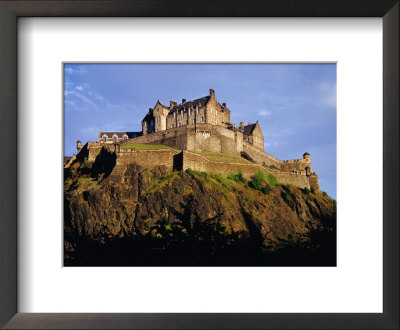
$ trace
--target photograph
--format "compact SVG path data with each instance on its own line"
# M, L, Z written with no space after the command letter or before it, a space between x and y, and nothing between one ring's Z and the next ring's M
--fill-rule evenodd
M337 267L336 197L337 109L336 63L65 63L63 67L64 144L63 148L64 196L63 239L64 243L63 262L65 267L124 267L128 266L235 267Z

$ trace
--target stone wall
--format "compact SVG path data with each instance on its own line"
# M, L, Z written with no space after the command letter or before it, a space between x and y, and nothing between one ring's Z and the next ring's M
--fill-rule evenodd
M293 160L290 160L282 161L281 166L281 170L287 172L292 172L304 174L308 171L309 175L312 172L311 165L310 161L306 159L297 159ZM309 168L308 169L308 170L305 169Z
M229 130L223 127L209 124L199 124L195 125L191 124L180 127L142 136L121 142L121 145L128 144L163 144L177 149L184 150L209 151L236 154L240 154L243 144L242 133Z
M228 174L233 172L242 171L243 175L246 179L250 179L259 169L266 175L273 174L281 184L291 184L296 186L309 188L313 187L319 191L318 176L316 172L306 177L305 173L296 173L284 172L271 168L267 168L259 164L230 163L224 162L218 162L210 161L201 155L185 150L180 153L171 149L147 150L126 149L117 146L116 156L116 165L120 166L135 163L147 168L153 168L157 166L165 166L170 170L185 170L189 168L195 170L204 172ZM94 161L97 156L100 152L102 147L100 144L89 142L84 150L88 150L88 161Z
M184 126L179 128L169 129L142 136L124 141L120 143L121 145L130 144L161 144L169 146L178 149L186 149L187 143L187 134L188 126Z
M148 150L122 149L122 148L117 151L117 156L116 165L126 165L130 164L135 163L142 166L146 168L153 168L157 166L165 166L172 171L174 167L174 157L176 154L176 152L170 149Z
M197 171L215 173L229 174L240 170L245 178L249 179L260 169L266 177L270 174L274 175L281 184L291 184L302 188L306 187L310 189L310 183L308 177L305 175L290 173L286 173L276 170L269 169L257 164L230 163L216 162L210 161L200 155L187 151L183 151L183 164L182 169L185 170L189 168Z
M319 184L318 175L315 171L313 174L308 177L309 178L310 186L311 188L312 186L315 190L319 190L320 189Z
M277 169L281 169L281 167L282 161L256 148L252 145L246 142L243 142L243 148L242 153L243 151L244 155L249 157L254 161L259 164L260 164L276 168Z
M87 143L88 151L88 161L94 162L97 156L100 152L102 147L98 142L89 142Z

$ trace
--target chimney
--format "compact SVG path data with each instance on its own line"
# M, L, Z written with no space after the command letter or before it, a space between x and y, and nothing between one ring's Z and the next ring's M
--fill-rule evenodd
M178 104L177 103L177 102L171 100L170 103L170 109L171 109Z
M244 128L244 123L242 122L240 122L240 130L243 130Z
M226 108L226 103L222 103L222 106Z
M186 102L186 99L182 99L182 104Z
M209 89L209 94L211 97L215 97L215 93L213 89Z

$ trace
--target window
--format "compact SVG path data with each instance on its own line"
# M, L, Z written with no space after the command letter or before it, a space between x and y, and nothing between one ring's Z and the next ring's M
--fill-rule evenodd
M204 122L204 117L201 117L201 120L199 121Z
M103 143L106 143L107 141L107 137L105 134L103 137Z
M192 113L192 109L190 108L189 108L189 115L190 117Z
M174 128L174 126L175 125L171 124L171 128Z
M117 137L118 139L117 135L113 135L113 143L117 143Z
M178 127L182 126L181 125L181 123L178 123Z
M174 118L177 119L177 112L174 113Z
M196 124L196 119L194 119L193 122L193 124Z
M125 133L123 136L123 140L127 140L128 138L128 137Z
M200 110L198 106L197 109L197 114L199 114Z
M218 111L216 109L215 113L217 117L218 115Z
M184 115L184 110L182 108L181 112L181 116L183 119Z
M189 120L186 120L186 124L189 124Z

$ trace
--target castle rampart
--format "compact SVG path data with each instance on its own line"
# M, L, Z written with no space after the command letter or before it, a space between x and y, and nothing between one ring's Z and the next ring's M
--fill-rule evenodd
M153 168L157 166L165 166L172 171L174 167L174 156L178 153L171 149L148 150L144 150L126 149L120 148L117 151L116 165L126 165L130 164L135 163L142 166L146 168Z
M204 172L228 174L239 171L240 170L245 178L249 179L259 170L263 172L266 177L270 174L274 175L281 184L290 184L310 189L313 185L315 189L320 189L315 187L315 182L311 185L308 177L304 174L287 173L276 170L269 169L257 164L230 163L224 162L217 162L211 161L202 156L189 151L183 151L183 164L182 169L185 170L189 168L195 170Z
M266 153L261 151L250 144L246 142L244 142L242 152L245 154L243 155L248 157L253 161L259 164L267 166L278 169L282 169L281 168L282 161Z

